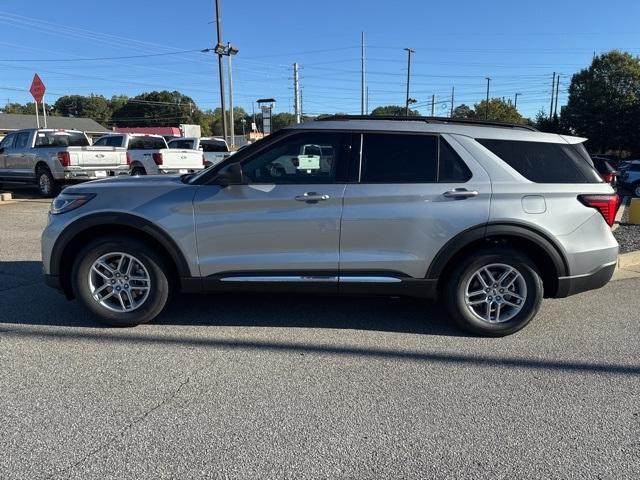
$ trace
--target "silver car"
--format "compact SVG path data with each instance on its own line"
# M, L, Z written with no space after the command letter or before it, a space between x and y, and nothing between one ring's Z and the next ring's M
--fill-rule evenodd
M619 203L616 194L594 169L581 138L542 133L523 126L424 118L398 119L359 117L335 117L286 128L242 150L221 164L196 174L173 177L112 178L69 187L53 201L48 225L41 239L46 284L62 290L69 299L75 298L109 325L130 326L151 321L163 310L171 292L300 292L338 294L408 296L443 300L452 318L468 331L497 337L519 331L535 316L544 297L564 297L606 285L615 268L619 248L610 230Z

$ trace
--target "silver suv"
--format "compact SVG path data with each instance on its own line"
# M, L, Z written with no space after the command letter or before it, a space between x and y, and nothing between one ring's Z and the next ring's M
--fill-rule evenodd
M63 291L69 299L76 298L106 323L123 327L149 322L163 310L171 292L295 292L368 295L402 295L443 300L454 320L471 332L494 336L510 334L524 327L537 313L543 297L563 297L606 285L613 273L619 248L610 230L619 201L613 190L596 172L580 138L541 133L529 127L428 118L335 117L286 128L250 146L216 166L199 173L174 177L112 178L69 187L52 203L49 223L41 238L46 283Z

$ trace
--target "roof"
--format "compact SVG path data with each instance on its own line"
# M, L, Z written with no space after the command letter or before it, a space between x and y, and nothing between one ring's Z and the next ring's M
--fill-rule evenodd
M92 119L75 117L47 116L47 128L62 129L79 130L87 132L109 132L109 130ZM25 114L14 114L0 113L0 131L9 131L36 127L36 122L35 115ZM40 116L40 125L45 126L42 118Z
M382 115L342 115L338 114L318 119L319 121L336 120L361 120L406 121L419 121L427 123L446 124L457 124L504 128L515 129L522 129L530 131L538 131L533 127L528 125L487 120L459 118L441 117L412 116Z
M445 134L456 134L478 139L489 139L554 143L581 143L586 140L582 138L540 132L528 126L495 123L459 121L446 118L418 117L383 117L349 116L335 116L324 119L293 125L285 128L293 130L326 130L388 132L395 132Z
M172 135L181 136L181 132L179 127L159 126L161 127L116 127L114 132L123 133L139 133L143 134L166 135Z

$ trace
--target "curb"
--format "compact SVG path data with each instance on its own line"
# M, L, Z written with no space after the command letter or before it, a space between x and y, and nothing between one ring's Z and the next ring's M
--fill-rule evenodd
M623 269L628 268L634 266L640 266L640 251L635 251L627 253L623 254L620 254L618 258L618 268Z

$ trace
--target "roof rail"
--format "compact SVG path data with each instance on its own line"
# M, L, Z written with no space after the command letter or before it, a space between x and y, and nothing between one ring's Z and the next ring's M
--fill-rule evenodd
M413 116L367 115L333 115L316 119L316 121L349 120L365 120L420 121L427 123L438 124L458 124L475 126L498 127L503 128L520 129L537 132L537 129L528 125L485 120L468 119L441 117Z

